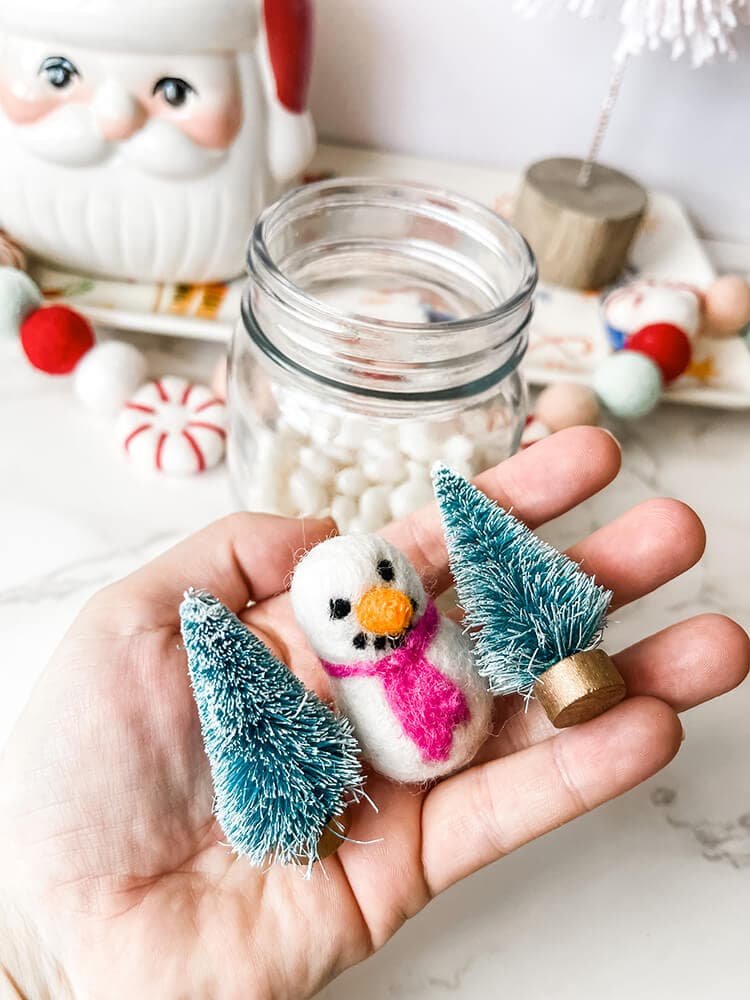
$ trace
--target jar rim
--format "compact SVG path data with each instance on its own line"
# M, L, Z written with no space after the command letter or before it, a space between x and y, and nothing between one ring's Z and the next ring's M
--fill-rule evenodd
M253 229L247 248L247 264L252 277L266 293L300 309L324 323L339 323L343 315L338 309L308 293L288 277L274 259L268 248L270 229L284 218L323 197L335 201L336 195L355 195L366 198L371 206L381 200L384 208L393 208L400 198L420 199L431 206L431 215L438 221L455 224L455 217L459 212L463 223L477 235L483 230L513 244L521 262L521 277L513 292L491 309L466 317L416 323L382 319L361 314L347 317L348 322L364 329L386 329L394 332L427 329L436 332L460 332L494 324L513 314L533 293L538 281L537 263L529 244L517 229L491 209L472 199L439 186L410 181L391 180L376 177L359 176L328 179L304 184L286 193L261 212Z

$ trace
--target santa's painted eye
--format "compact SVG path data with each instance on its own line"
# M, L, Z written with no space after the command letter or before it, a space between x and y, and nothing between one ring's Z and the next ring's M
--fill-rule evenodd
M349 601L344 599L331 599L329 603L330 613L330 617L333 619L342 619L347 617L351 611L351 605Z
M378 562L377 570L380 577L386 582L392 582L395 577L395 573L393 565L390 560L385 559Z
M67 58L60 56L52 56L46 58L42 63L38 72L38 76L45 76L49 84L56 89L61 90L67 88L80 74L76 66Z
M166 103L175 108L179 108L184 106L191 94L196 93L195 89L186 81L180 78L172 77L163 77L154 86L153 91L154 97L158 94L162 95Z

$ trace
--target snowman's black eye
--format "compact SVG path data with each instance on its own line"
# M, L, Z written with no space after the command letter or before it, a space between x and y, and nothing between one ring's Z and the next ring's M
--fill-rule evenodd
M344 599L331 599L329 603L330 615L331 619L342 619L347 617L351 611L351 605L349 601Z
M393 565L390 560L385 559L378 562L377 570L380 577L386 582L392 582L395 577L395 573Z

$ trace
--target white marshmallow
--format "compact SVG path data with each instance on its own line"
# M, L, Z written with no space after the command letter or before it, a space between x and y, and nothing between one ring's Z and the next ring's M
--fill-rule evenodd
M364 458L361 467L364 474L370 482L378 484L395 484L403 481L407 474L405 463L397 452L393 451L387 458Z
M298 452L298 464L317 481L323 484L329 483L336 476L336 463L322 451L309 447L304 447Z
M358 505L354 498L347 496L336 496L331 503L331 515L337 524L339 531L343 534L351 531L351 526L357 517L358 511Z
M404 517L421 508L431 503L433 499L433 493L428 469L424 469L424 478L411 478L401 485L394 489L390 496L390 508L392 516L397 519Z
M355 467L350 467L344 469L338 473L335 479L335 490L340 494L359 498L370 484L361 470Z
M390 488L380 485L371 487L364 492L359 503L359 517L362 521L367 531L374 532L388 522L390 514L389 504L390 496Z
M317 480L303 469L298 469L289 476L289 492L296 509L297 514L301 516L310 516L319 515L328 506L329 498L327 491Z
M445 434L438 426L424 422L409 421L401 425L398 433L399 445L403 453L409 457L425 464L431 464L438 456Z
M471 439L464 434L455 434L448 438L445 442L443 449L443 459L447 465L451 466L455 462L471 462L474 457L475 452L475 448Z

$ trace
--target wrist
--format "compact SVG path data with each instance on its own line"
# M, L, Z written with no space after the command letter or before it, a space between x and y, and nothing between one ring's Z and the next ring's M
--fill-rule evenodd
M73 994L69 981L60 963L50 951L30 919L16 903L0 893L0 998L14 1000L72 1000Z

